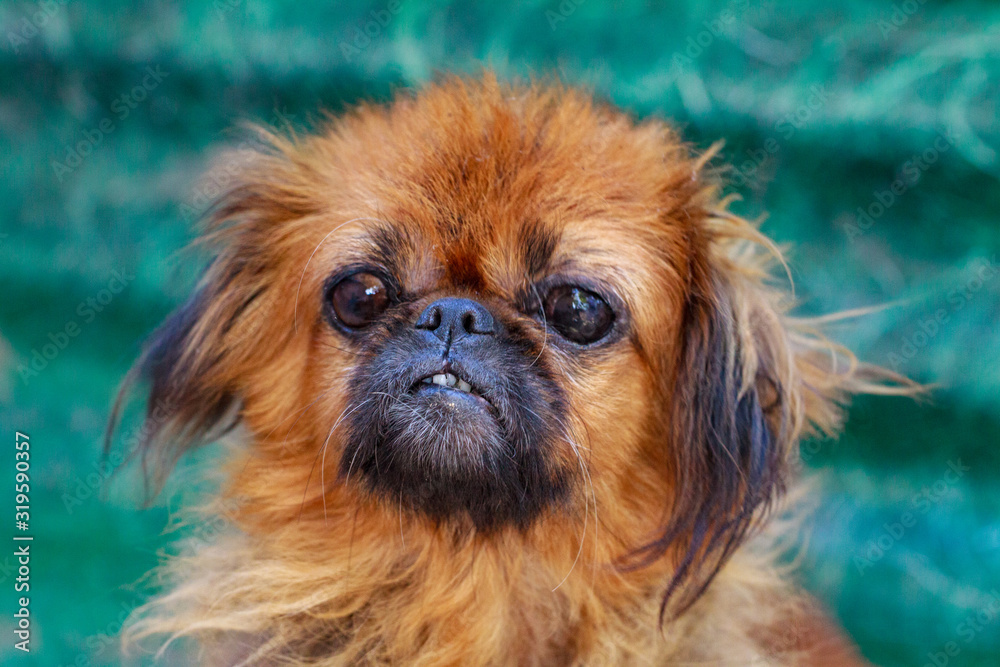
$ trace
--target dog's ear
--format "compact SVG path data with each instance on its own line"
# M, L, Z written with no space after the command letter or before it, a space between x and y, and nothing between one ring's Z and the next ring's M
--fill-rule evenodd
M743 543L785 489L801 437L838 430L844 404L852 393L912 394L914 383L883 369L859 363L850 351L827 340L806 321L794 319L785 313L791 304L787 292L772 285L770 265L781 253L750 224L726 212L708 215L693 235L688 291L682 322L680 349L662 394L668 397L666 414L674 492L666 509L667 520L659 536L632 554L636 565L646 564L670 552L677 558L675 573L664 597L662 614L673 599L679 614L698 598L735 549Z
M159 491L170 471L184 453L216 435L220 435L238 424L238 390L232 379L232 370L242 352L236 339L249 333L241 316L252 304L257 295L244 293L233 274L220 274L218 261L206 273L194 295L167 318L148 339L142 355L130 371L118 394L105 443L107 449L124 403L137 383L148 382L149 392L144 423L134 438L125 445L131 449L128 453L141 461L148 492L152 495Z
M773 369L775 351L766 339L776 333L762 330L770 314L752 311L752 307L727 276L708 264L694 270L692 290L685 306L680 362L675 371L668 418L675 492L668 511L670 519L660 537L640 550L645 558L657 557L681 544L674 577L669 586L664 603L680 591L679 612L698 597L734 549L742 543L754 521L784 489L788 450L788 426L783 408L787 405L789 388Z
M316 213L305 194L309 187L302 175L308 171L294 162L294 144L260 129L261 144L256 151L241 150L230 154L219 163L230 186L206 213L202 244L212 247L215 256L192 297L168 317L147 341L144 351L122 384L109 423L104 446L107 453L124 404L137 384L148 381L149 391L145 420L137 434L126 443L129 456L140 459L150 497L160 490L168 474L183 454L235 426L240 422L241 383L265 369L268 359L279 353L290 334L291 309L289 304L298 276L282 270L284 264L275 257L289 251L276 230L285 230L288 238L295 234L284 223Z

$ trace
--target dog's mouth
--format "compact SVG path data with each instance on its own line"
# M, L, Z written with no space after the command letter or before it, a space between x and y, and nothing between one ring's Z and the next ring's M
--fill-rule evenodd
M420 389L416 385L423 384L436 385L479 396L479 392L473 389L472 385L460 377L450 372L444 372L442 373L437 373L424 377L415 384L415 388Z
M411 386L410 393L414 394L438 392L469 400L492 413L493 405L484 395L484 391L479 387L474 385L449 366L422 377Z

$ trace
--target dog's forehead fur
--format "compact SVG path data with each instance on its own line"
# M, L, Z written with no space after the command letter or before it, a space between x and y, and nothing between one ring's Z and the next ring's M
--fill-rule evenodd
M508 298L523 286L554 272L586 276L603 281L640 315L645 297L658 302L657 315L666 307L679 307L688 272L690 233L699 212L691 205L698 191L688 150L664 123L636 124L624 114L598 105L576 91L547 88L506 88L489 79L477 85L459 79L402 99L385 108L366 108L337 121L328 131L308 141L299 154L323 185L313 190L315 215L303 221L302 244L317 249L308 271L316 287L333 267L369 263L390 270L415 295L453 288Z

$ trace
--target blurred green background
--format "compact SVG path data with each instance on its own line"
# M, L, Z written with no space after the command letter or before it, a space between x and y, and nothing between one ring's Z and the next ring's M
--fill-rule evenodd
M659 2L571 0L519 4L420 2L281 3L244 0L132 3L57 1L0 4L0 393L2 524L13 534L14 430L30 434L32 447L32 654L13 651L13 548L0 547L0 659L4 664L101 665L119 662L111 637L145 592L135 584L172 536L162 534L184 484L142 511L133 478L124 475L103 498L91 488L103 480L99 443L112 395L146 335L187 293L204 259L181 251L214 188L197 177L222 150L242 139L230 130L243 119L308 128L321 109L338 110L360 99L388 99L396 88L418 85L441 71L473 71L487 64L507 77L551 74L584 85L638 115L668 116L699 148L723 138L741 214L770 213L763 229L776 240L795 244L790 259L804 314L890 302L894 308L838 326L833 333L868 359L940 386L926 406L898 399L859 399L842 439L805 444L807 467L822 479L820 506L803 567L803 582L830 606L873 662L886 665L1000 665L1000 618L986 611L1000 596L1000 125L1000 6L991 2ZM129 418L117 445L126 446L137 425Z

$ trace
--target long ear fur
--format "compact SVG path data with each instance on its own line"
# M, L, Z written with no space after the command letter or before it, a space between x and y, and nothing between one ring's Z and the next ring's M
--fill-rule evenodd
M220 315L220 286L215 282L211 268L203 279L202 285L189 300L170 315L151 336L143 353L122 384L113 409L105 445L109 449L114 428L129 394L139 381L148 381L150 387L144 422L134 449L127 454L140 458L148 496L155 495L162 487L168 474L183 454L208 439L213 432L224 432L237 424L237 400L234 388L221 381L220 369L228 355L223 340L225 332L212 325ZM230 329L235 313L225 318Z
M127 455L141 459L149 499L158 493L175 464L187 452L239 424L240 381L267 361L261 355L282 348L279 339L264 347L253 343L268 337L268 318L260 313L273 311L279 298L281 276L274 275L267 251L280 252L268 230L275 224L315 213L306 196L309 170L294 162L294 142L257 128L260 147L250 155L245 149L224 159L224 163L241 165L241 172L206 214L206 233L200 241L215 248L216 255L192 297L178 309L153 333L119 390L105 437L105 451L109 451L125 402L138 383L148 381L150 389L145 419L134 447Z
M670 396L670 426L675 492L665 513L669 519L658 537L631 554L626 562L632 567L642 567L670 552L677 554L676 570L664 596L661 619L673 600L673 613L680 614L696 601L734 550L744 542L786 488L801 437L838 431L844 405L853 393L912 394L919 390L913 382L884 369L859 363L849 350L831 343L804 321L787 316L790 300L785 292L768 284L774 258L781 261L780 252L750 224L725 210L725 202L707 216L695 234L688 298L684 314L681 362L663 395Z

